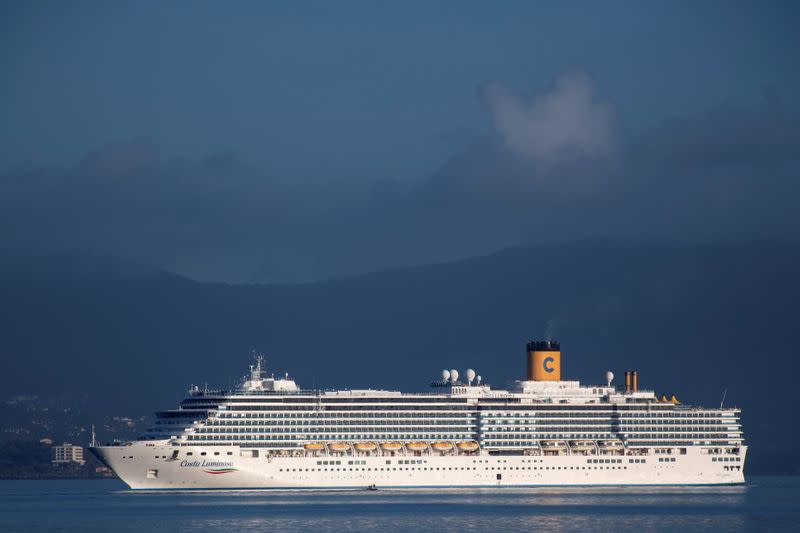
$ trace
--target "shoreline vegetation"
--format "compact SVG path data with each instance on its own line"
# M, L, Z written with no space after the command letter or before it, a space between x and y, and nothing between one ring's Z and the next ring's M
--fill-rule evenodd
M72 479L113 479L117 477L109 469L96 470L104 466L84 448L85 452L85 465L71 464L55 465L51 462L52 456L51 446L37 441L27 440L0 441L0 480L39 480Z

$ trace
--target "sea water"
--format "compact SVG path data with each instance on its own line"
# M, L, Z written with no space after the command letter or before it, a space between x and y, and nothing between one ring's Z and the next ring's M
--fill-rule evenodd
M357 531L402 531L408 533L431 531L588 531L694 531L715 529L719 531L800 531L800 477L751 477L744 486L700 487L674 486L646 487L580 487L400 490L380 489L376 491L131 491L117 480L26 481L0 481L0 531L112 531L116 533L149 530L178 531L331 531L349 533Z

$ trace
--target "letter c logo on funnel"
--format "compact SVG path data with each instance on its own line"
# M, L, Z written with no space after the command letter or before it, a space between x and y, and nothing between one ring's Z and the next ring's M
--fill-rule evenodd
M554 358L552 357L546 357L543 361L543 367L546 373L551 373L555 370L554 369L550 364L554 362Z

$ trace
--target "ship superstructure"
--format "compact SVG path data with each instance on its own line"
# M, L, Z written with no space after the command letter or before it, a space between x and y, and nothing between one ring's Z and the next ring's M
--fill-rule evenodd
M441 378L432 382L430 394L377 390L304 391L287 375L265 377L260 355L237 390L221 391L192 387L178 408L157 413L154 425L137 441L91 449L132 488L332 488L456 486L656 484L742 484L746 451L737 408L711 409L681 405L676 398L657 397L652 391L639 390L636 371L625 372L625 388L618 390L609 371L605 385L589 386L561 379L561 351L557 342L535 341L527 344L527 379L517 381L511 390L494 390L469 368L460 382L458 370L443 370Z

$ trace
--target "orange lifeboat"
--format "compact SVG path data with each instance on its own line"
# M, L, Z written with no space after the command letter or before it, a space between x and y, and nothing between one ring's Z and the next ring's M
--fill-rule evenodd
M319 451L323 449L324 448L323 444L319 443L308 443L304 445L304 449L308 451Z
M329 450L333 452L347 452L350 448L350 444L338 442L330 443L328 445Z
M434 450L443 452L446 451L450 450L453 448L453 444L449 442L436 442L431 445Z
M402 444L395 442L386 442L380 444L381 449L385 451L394 452L398 451L402 448Z
M479 447L478 443L473 441L464 441L456 444L457 448L461 451L469 452L476 451Z
M360 443L356 443L355 446L356 450L364 452L374 451L377 447L375 443L369 442L364 442Z
M425 451L428 447L427 443L423 442L410 442L405 445L407 450L414 452Z

